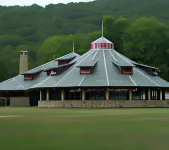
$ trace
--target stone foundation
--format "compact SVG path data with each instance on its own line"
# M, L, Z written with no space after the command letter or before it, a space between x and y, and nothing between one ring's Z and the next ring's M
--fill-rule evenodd
M38 107L49 108L112 108L127 107L125 108L136 107L169 107L169 101L152 100L152 101L135 100L131 101L127 100L119 100L99 101L95 100L91 101L80 101L71 100L67 101L63 101L65 102L59 101L39 101L38 103Z
M29 97L10 97L10 106L13 107L26 107L30 106L29 99Z

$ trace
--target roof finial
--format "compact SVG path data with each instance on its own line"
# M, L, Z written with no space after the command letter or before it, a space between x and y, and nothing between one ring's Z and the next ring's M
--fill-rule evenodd
M104 35L104 21L102 19L102 38Z
M73 54L75 51L74 40L73 43Z

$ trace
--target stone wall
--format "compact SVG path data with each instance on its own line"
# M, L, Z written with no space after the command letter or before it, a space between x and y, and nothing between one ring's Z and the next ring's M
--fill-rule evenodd
M10 97L10 106L13 107L26 107L30 106L29 97Z
M100 101L94 100L96 101L74 101L76 100L70 101L70 100L68 101L63 101L65 102L59 101L39 101L38 103L38 107L55 108L53 107L60 108L110 108L129 107L169 107L169 101L164 101L156 100L151 101L135 100L131 101L125 100L118 100Z

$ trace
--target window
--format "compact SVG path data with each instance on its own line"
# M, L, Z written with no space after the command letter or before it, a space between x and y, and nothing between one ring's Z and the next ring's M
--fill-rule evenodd
M129 100L129 89L110 89L110 100Z
M105 100L106 98L105 89L87 89L86 92L86 100Z
M63 65L67 64L67 61L63 60L65 61L60 61L62 60L58 61L58 65L61 66L59 65Z
M80 68L80 74L91 74L91 69L89 68Z
M60 66L68 64L77 56L74 56L74 57L67 59L62 60L58 60L58 65Z
M24 80L33 80L34 78L34 76L32 75L24 75Z
M133 74L133 70L132 67L122 67L121 70L121 74L129 74L129 75Z
M53 70L48 70L47 72L47 76L54 76L58 75L58 71L55 69Z
M82 93L81 89L65 89L64 93L65 91L65 95L64 99L67 100L82 100Z
M155 70L153 71L153 75L158 76L158 72L159 71Z

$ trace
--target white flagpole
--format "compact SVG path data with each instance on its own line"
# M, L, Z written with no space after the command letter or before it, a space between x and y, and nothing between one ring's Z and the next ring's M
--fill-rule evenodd
M102 38L104 35L104 23L102 19Z
M73 43L73 54L75 51L74 40Z

